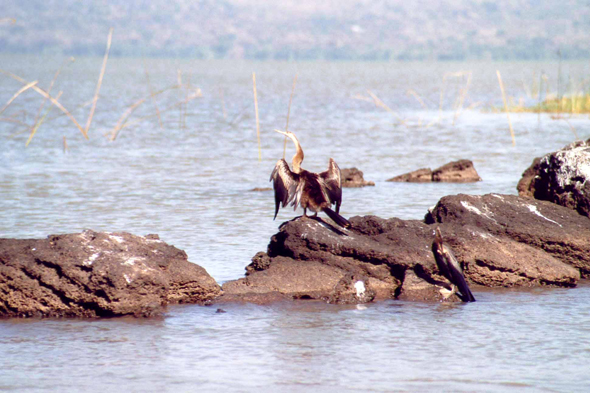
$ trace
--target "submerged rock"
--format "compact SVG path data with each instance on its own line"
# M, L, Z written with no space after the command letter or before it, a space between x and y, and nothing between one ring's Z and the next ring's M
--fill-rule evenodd
M127 315L148 316L160 313L163 306L172 303L206 303L220 294L220 288L201 266L188 262L186 253L159 240L158 235L138 236L127 233L106 233L87 230L78 234L51 235L46 239L0 239L0 316L17 317L39 316L44 317L107 317Z
M375 183L371 181L365 181L364 179L363 172L354 167L350 168L345 168L341 170L342 187L348 187L352 188L359 187L371 186L375 186Z
M448 163L434 170L428 168L424 168L394 177L386 181L392 182L453 182L457 183L482 181L474 167L472 161L464 159Z
M531 165L524 173L517 186L520 195L548 201L574 209L580 214L590 217L590 138L586 141L577 141L557 151L535 159Z
M317 299L337 303L360 303L390 298L418 301L442 301L439 284L446 279L439 275L431 249L435 227L440 226L446 242L451 246L464 269L465 276L471 284L492 287L532 286L543 285L570 287L576 285L581 273L587 277L590 272L590 221L570 210L550 203L506 195L491 194L483 196L456 195L442 198L424 221L415 220L385 219L373 216L351 217L352 228L348 230L336 228L320 219L298 218L281 225L279 232L272 237L266 253L258 253L247 268L247 277L224 283L222 300L231 301L239 300L264 302L280 299ZM454 295L448 301L460 301Z

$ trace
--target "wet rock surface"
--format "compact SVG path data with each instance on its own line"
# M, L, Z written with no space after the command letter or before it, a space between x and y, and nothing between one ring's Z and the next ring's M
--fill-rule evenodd
M583 141L577 141L557 151L535 159L531 165L524 173L517 186L519 195L549 201L576 210L579 214L590 217L590 139Z
M431 249L434 229L439 226L447 243L454 251L477 298L477 285L493 287L534 286L543 285L569 287L575 286L582 275L588 277L590 273L590 221L571 210L551 203L508 195L489 194L484 196L459 195L444 197L423 221L416 220L384 219L375 216L351 217L351 230L342 230L321 219L297 218L281 225L279 232L273 236L266 253L258 253L248 267L246 277L225 283L221 300L247 300L255 293L259 302L276 299L319 299L336 303L360 303L389 298L417 301L439 301L443 299L439 289L445 279L439 275ZM455 294L448 301L460 301Z
M374 182L365 180L363 172L354 167L348 168L341 169L341 173L342 187L347 187L352 188L370 186L375 186Z
M590 220L567 208L549 202L509 195L491 194L477 196L461 194L442 198L431 212L427 214L425 221L432 224L442 223L442 228L454 228L456 234L452 244L456 246L456 254L461 254L464 261L472 262L491 271L500 271L508 275L515 274L521 276L510 279L527 279L534 283L561 285L575 285L578 273L587 278L590 273ZM493 264L488 256L495 253L506 253L506 259L501 266L499 260ZM469 272L470 277L477 281L476 277ZM472 247L465 247L471 243L478 246Z
M15 317L108 317L128 315L147 316L160 314L163 306L172 303L206 303L220 294L220 288L201 266L188 262L185 252L167 244L159 239L157 235L137 236L126 233L108 233L87 231L77 234L52 235L45 239L0 239L0 316Z
M482 181L475 168L472 161L463 159L463 160L454 161L446 164L434 170L428 168L424 168L394 177L386 181L392 182L450 182L461 183Z

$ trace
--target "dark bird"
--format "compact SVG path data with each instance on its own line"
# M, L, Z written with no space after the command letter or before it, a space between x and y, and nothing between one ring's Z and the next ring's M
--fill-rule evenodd
M273 182L275 197L275 220L278 213L280 203L284 208L289 202L295 209L300 205L303 209L303 216L307 217L307 208L315 213L313 217L316 217L318 212L323 211L337 224L342 227L349 227L351 223L339 214L342 197L341 175L340 169L333 159L329 159L328 169L320 173L313 173L301 168L301 163L305 157L297 137L293 133L274 130L292 139L295 145L296 151L292 161L292 171L284 158L278 161L270 177ZM335 203L335 211L330 208Z
M444 244L440 229L437 227L435 231L435 238L432 244L432 249L440 274L450 281L451 285L451 291L445 290L443 291L449 294L444 294L442 289L441 292L445 298L450 297L458 289L461 295L461 299L465 302L473 302L475 299L469 288L467 283L464 277L462 268L448 245Z

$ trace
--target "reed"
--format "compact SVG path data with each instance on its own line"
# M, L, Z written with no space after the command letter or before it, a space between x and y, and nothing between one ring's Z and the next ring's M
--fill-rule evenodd
M98 80L93 102L88 119L86 125L85 130L86 134L88 133L95 111L103 79L106 70L106 66L111 45L112 39L113 30L112 26L109 31L105 53L100 73Z
M293 81L292 89L289 102L288 111L287 115L285 132L288 132L288 128L290 116L290 113L292 101L294 94L296 83L298 75L296 74ZM284 159L286 154L287 140L287 136L285 136L284 140L284 144L283 159Z
M120 131L124 128L127 120L136 109L142 104L150 98L158 95L170 90L176 89L181 86L175 85L174 86L152 93L148 96L141 99L137 101L127 108L126 110L119 119L117 123L114 128L110 132L110 137L111 141L116 140Z
M376 107L380 107L384 109L388 112L393 114L398 120L400 123L404 124L405 122L398 113L389 107L375 94L371 91L367 90L368 93L371 97Z
M52 106L47 109L47 110L44 116L35 123L31 130L30 136L29 137L25 145L25 147L29 147L28 146L32 140L37 131L53 107ZM64 91L60 91L56 97L56 100L60 98L63 92Z
M146 64L145 59L144 57L143 62L144 68L149 91L157 114L159 126L162 131L163 127L163 126L161 117L157 101L154 95L153 88L150 79L149 73Z
M56 72L47 90L47 93L50 94L53 87L57 78L61 72L64 67L71 62L75 61L75 57L71 57L68 59L64 60L64 61L60 67ZM33 129L36 126L39 120L40 115L47 101L47 98L44 98L38 109L33 125L31 127L31 133Z
M455 123L458 117L462 112L464 102L467 96L469 88L471 83L472 77L472 72L468 72L468 76L466 84L464 88L460 90L459 102L456 108L456 109L453 121L453 125L455 125Z
M419 96L415 90L411 89L408 89L410 90L407 90L406 94L410 95L416 99L419 102L423 109L426 109L427 106L420 96Z
M153 118L157 116L155 113L151 115L145 116L137 118L133 121L129 121L125 120L123 124L120 127L118 131L120 131L125 128L130 127L143 121ZM161 113L165 113L174 109L185 103L181 101L161 109ZM202 96L200 89L197 90L197 91L188 97L189 101ZM176 85L175 88L179 88ZM108 132L107 135L110 133L112 132Z
M253 73L253 87L255 106L256 125L257 131L258 151L259 161L262 161L261 152L261 147L260 132L259 121L258 102L257 98L256 79L254 71Z
M63 149L64 155L67 151L68 149L67 140L66 142L66 138L67 137L63 136Z
M88 136L86 132L67 109L57 100L51 96L45 91L34 84L30 87L39 94L49 99L52 104L56 106L65 114L66 114L81 132L86 139L88 139ZM0 73L2 73L16 80L25 85L29 83L22 78L14 74L4 70L0 69Z
M227 114L225 102L224 96L224 92L223 88L220 87L219 89L222 106L222 114L225 122L226 121L227 123Z
M183 83L182 80L182 71L179 69L177 69L177 83L179 87L179 89L182 88ZM182 104L180 104L179 107L179 122L178 124L180 130L182 127Z
M27 90L37 85L38 81L34 81L29 83L19 89L7 102L0 110L0 114L2 114L18 96Z
M497 76L498 78L501 91L505 109L507 115L512 141L513 146L515 146L515 138L509 112L504 87L502 80L501 75L499 70L497 70Z

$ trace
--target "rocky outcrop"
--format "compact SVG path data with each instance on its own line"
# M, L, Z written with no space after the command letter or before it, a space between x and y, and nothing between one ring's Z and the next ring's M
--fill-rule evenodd
M371 181L365 181L362 171L358 170L355 166L351 168L345 168L341 170L342 187L356 188L357 187L374 186L375 183Z
M474 286L501 287L546 285L569 287L576 285L581 273L587 277L590 272L590 221L570 210L550 203L507 195L490 194L483 196L456 195L442 198L424 221L379 218L374 216L351 217L351 230L336 228L320 219L300 218L284 223L272 238L266 253L258 253L248 267L246 277L223 284L223 300L248 300L253 297L258 301L281 299L318 299L338 303L359 303L388 298L421 301L442 301L439 284L445 280L439 275L431 249L434 227L439 226L447 243L451 246L463 267L467 280ZM452 297L450 301L458 301L458 297Z
M460 183L481 181L481 179L474 167L472 161L468 160L460 160L458 161L450 162L434 170L428 168L424 168L394 177L386 180L392 182L451 182Z
M539 272L546 272L541 263L535 260L543 260L545 264L557 261L580 272L584 278L590 276L590 220L578 214L574 211L549 202L509 195L490 194L482 196L460 195L443 197L426 217L425 222L432 224L441 224L455 228L459 233L464 232L463 241L453 241L457 248L457 254L461 254L466 262L472 261L477 265L492 271L502 271L508 274L516 274L534 283L565 285L575 284L575 275L564 275L560 278L543 273L543 279L530 274L535 269ZM502 251L503 246L506 250L510 266L494 264L485 255ZM479 245L470 251L464 246L468 239ZM555 266L549 270L557 271Z
M590 138L586 141L578 141L567 146L560 150L535 159L532 164L524 173L518 184L517 189L520 195L548 201L574 209L580 214L590 217Z
M47 317L107 317L127 315L148 316L160 313L163 306L172 303L205 303L215 298L221 292L218 284L198 265L188 262L186 253L161 241L157 235L137 236L126 233L101 233L88 230L78 234L52 235L45 239L0 239L0 316L19 317L40 316Z

